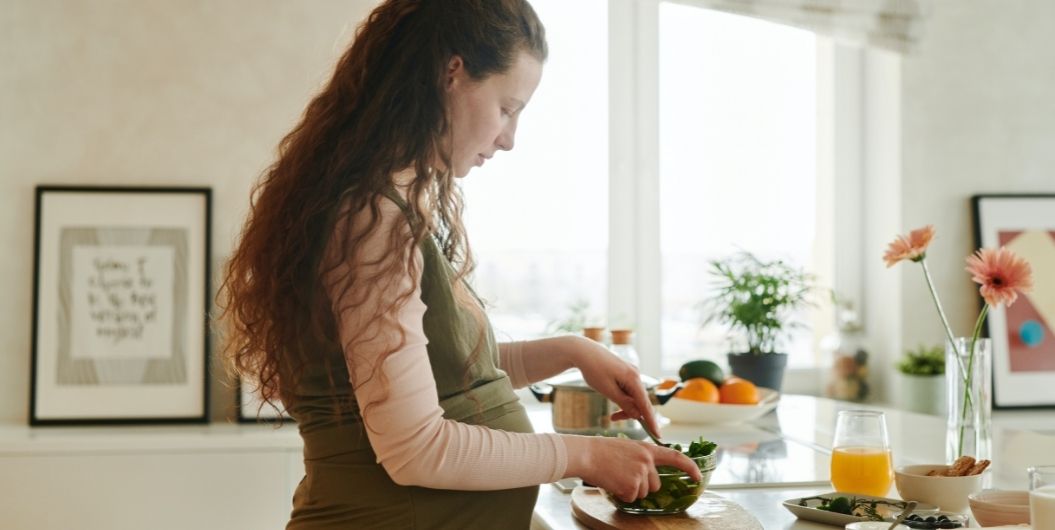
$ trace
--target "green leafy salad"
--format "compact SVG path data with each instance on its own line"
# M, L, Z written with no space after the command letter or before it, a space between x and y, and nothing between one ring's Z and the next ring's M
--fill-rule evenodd
M706 482L693 481L683 470L672 466L657 466L661 485L658 490L645 497L629 503L621 500L609 494L609 498L622 512L643 514L668 514L679 513L685 510L695 502L703 492ZM686 450L679 444L672 444L670 447L679 451L695 461L706 477L715 466L714 454L718 445L701 437L691 443Z
M883 521L884 517L879 512L877 508L880 505L886 505L899 510L904 508L906 503L902 501L890 502L864 498L840 496L832 497L817 496L801 498L798 503L801 506L808 506L807 501L815 500L820 501L818 505L811 507L821 510L867 518L876 521Z

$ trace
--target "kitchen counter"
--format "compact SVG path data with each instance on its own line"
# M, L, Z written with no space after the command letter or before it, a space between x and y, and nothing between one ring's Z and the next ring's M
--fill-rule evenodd
M895 466L944 462L945 418L881 407L849 403L808 396L784 395L775 411L751 423L727 425L688 425L671 423L663 428L664 441L683 442L702 436L719 443L724 452L708 490L737 502L757 517L765 529L812 530L830 530L837 527L799 520L781 505L785 500L832 491L827 472L837 411L848 409L871 409L885 412ZM1055 454L1055 410L1033 411L994 411L994 456L990 474L991 488L1026 489L1026 467L1051 462ZM586 528L571 515L570 494L562 492L554 485L542 485L532 528L558 530ZM529 394L523 401L538 432L552 432L549 406L537 403ZM886 496L898 498L894 486Z
M288 519L291 494L303 476L301 441L295 426L212 424L208 425L61 427L33 428L22 425L0 425L0 498L4 499L4 528L107 530L213 528L235 529L278 528ZM785 500L829 491L828 470L832 432L838 410L861 406L819 398L789 395L782 398L775 412L747 424L716 426L668 424L663 431L664 439L684 442L702 435L721 444L721 462L708 489L745 507L768 529L831 530L835 527L799 521L780 504ZM994 412L994 487L1024 489L1027 465L1055 462L1055 410ZM944 419L896 410L886 409L895 464L944 461ZM571 515L570 496L551 485L542 485L532 527L558 530L583 529ZM524 390L522 397L536 431L552 431L550 408Z

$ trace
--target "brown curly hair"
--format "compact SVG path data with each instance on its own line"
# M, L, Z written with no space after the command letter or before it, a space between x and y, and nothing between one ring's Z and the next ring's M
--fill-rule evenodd
M295 403L297 385L306 364L335 348L354 352L354 344L339 344L335 316L349 307L335 307L325 288L322 279L337 267L322 256L335 230L342 236L338 255L344 263L355 263L360 243L378 227L380 194L392 185L392 174L412 167L415 173L406 195L414 223L407 222L406 230L392 230L387 256L407 256L407 260L393 260L376 275L360 278L354 269L339 279L345 293L360 286L380 285L379 277L410 273L415 282L420 278L412 251L427 236L435 237L442 251L458 271L453 282L460 300L470 299L461 282L473 269L474 263L462 223L462 196L451 172L448 116L444 90L445 70L453 57L460 56L467 72L476 81L508 70L519 52L526 51L542 62L547 56L544 28L527 0L385 0L358 28L353 43L338 61L332 79L308 105L300 122L280 143L277 160L264 173L252 192L250 212L227 265L217 298L223 342L222 357L228 369L259 389L265 403L290 407ZM413 290L401 293L397 302L373 315L370 324L392 323L391 315L411 297ZM369 213L370 224L352 229L351 220L358 212Z

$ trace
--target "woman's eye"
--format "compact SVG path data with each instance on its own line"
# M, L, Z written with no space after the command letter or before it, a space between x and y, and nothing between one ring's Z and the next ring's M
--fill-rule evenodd
M501 113L505 116L512 116L512 111L506 108L502 108L501 111Z

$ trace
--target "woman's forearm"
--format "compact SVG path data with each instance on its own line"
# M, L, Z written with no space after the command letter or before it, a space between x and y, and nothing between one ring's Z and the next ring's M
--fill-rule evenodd
M521 383L528 384L551 377L576 366L576 358L581 352L595 346L589 340L582 337L568 335L564 336L499 344L503 369L509 371L515 366L512 371L523 378Z

